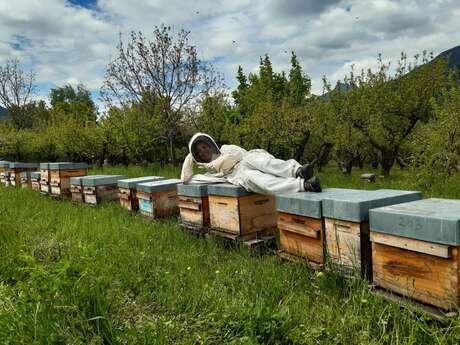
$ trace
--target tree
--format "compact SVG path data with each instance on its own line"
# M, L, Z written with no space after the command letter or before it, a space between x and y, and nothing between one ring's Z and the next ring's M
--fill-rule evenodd
M83 123L87 121L94 122L97 120L97 110L93 100L92 100L90 91L82 84L77 85L75 88L70 84L51 89L49 97L51 105L54 110L63 112L65 115L72 116Z
M208 94L214 87L220 86L220 77L216 74L211 65L200 60L197 54L196 47L189 43L189 31L181 30L175 35L170 27L162 25L153 30L153 39L149 40L142 32L131 32L130 39L126 45L122 42L121 34L118 46L118 56L108 64L104 85L101 91L103 99L113 106L113 99L125 105L135 101L146 106L145 113L152 117L158 116L163 126L163 137L168 141L170 161L176 163L175 144L181 132L180 127L185 108L204 95Z
M11 59L13 60L8 60L4 66L0 66L0 104L9 111L12 121L17 128L27 128L31 126L31 120L27 113L23 108L31 101L35 88L34 82L35 80L35 73L32 71L27 72L22 69L18 59Z

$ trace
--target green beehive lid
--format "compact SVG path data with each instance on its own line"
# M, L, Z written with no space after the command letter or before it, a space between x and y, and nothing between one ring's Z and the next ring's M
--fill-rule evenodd
M339 194L347 193L350 189L334 188L328 188L319 193L301 192L279 195L276 196L277 208L278 211L287 213L315 218L319 219L322 218L322 200L328 197L332 197Z
M36 181L39 180L41 175L40 176L40 172L30 172L30 177L31 179Z
M172 190L176 190L178 184L182 181L178 179L165 179L167 180L154 181L142 183L138 183L135 187L138 192L152 193L168 191Z
M131 188L135 188L136 184L142 183L156 181L163 180L166 178L159 176L145 176L147 177L142 177L132 178L120 180L118 182L118 187L130 189Z
M126 177L127 176L119 175L90 175L82 177L82 185L87 186L96 186L112 184L117 184L118 180L125 179Z
M10 162L8 161L0 161L0 167L3 168L9 168Z
M20 177L23 178L29 178L30 176L30 172L28 171L23 171L25 172L20 172Z
M86 177L84 176L79 176L75 177L71 177L70 180L69 179L71 185L82 185L82 181L83 177Z
M373 231L430 242L456 246L460 245L460 200L432 198L378 208L370 211L370 229Z
M243 187L225 183L226 184L219 184L209 185L208 190L208 195L214 195L225 196L238 197L250 195L253 195L254 193L248 191L244 188Z
M33 163L15 162L11 162L10 164L10 168L38 168L39 166L39 164L37 163Z
M390 190L382 190L384 189L372 191L364 190L349 190L349 192L329 197L324 198L322 204L322 209L323 217L356 222L361 222L368 221L369 217L369 210L375 208L407 202L421 199L421 193L414 191Z
M194 183L190 184L179 184L177 187L178 195L193 197L203 197L208 196L208 188L209 184L205 184Z
M39 166L40 169L49 169L49 167L51 163L40 163Z
M85 163L63 162L56 162L54 163L49 163L49 169L56 170L75 169L87 169L89 164Z

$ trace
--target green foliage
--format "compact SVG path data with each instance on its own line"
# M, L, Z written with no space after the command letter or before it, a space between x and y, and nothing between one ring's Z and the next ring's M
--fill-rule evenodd
M90 122L95 122L97 118L97 112L96 107L89 91L84 85L80 84L75 88L71 85L66 85L62 87L51 89L50 94L50 102L53 110L63 116L72 117L76 120L83 122L81 123Z

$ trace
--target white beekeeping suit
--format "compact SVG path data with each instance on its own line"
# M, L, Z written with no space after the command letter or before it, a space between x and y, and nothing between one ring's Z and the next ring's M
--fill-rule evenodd
M189 148L190 152L183 163L181 179L184 183L202 183L229 182L235 185L241 186L250 191L262 194L269 194L273 195L278 194L304 191L304 180L296 175L297 170L302 166L293 159L285 161L276 158L264 150L259 149L248 151L235 145L223 145L220 149L215 142L209 135L201 133L196 133L189 142ZM194 150L194 145L199 141L203 141L212 147L213 153L211 163L200 162L199 158ZM194 163L208 172L204 174L193 175L193 167Z

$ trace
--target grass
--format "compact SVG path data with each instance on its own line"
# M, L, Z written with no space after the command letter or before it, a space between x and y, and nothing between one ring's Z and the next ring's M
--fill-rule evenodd
M284 263L274 256L252 256L242 248L229 250L216 243L192 237L180 230L177 219L149 222L127 212L116 203L107 203L95 208L49 199L29 190L0 187L0 344L319 344L456 344L460 342L459 320L441 324L372 295L364 281L343 279L335 274L314 273L302 264ZM330 166L321 175L325 186L364 188L408 188L415 185L408 173L396 171L394 176L371 185L361 184L358 170L350 177L343 177ZM178 176L178 169L151 167L112 167L95 170L90 173L119 173L129 176L154 175ZM460 197L459 184L458 180L423 191L426 196Z

